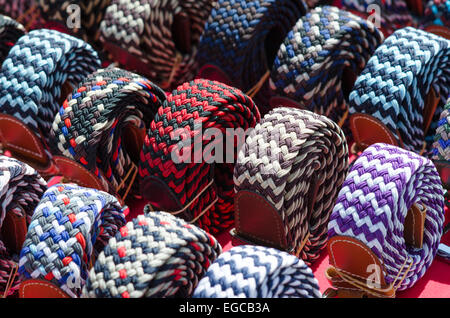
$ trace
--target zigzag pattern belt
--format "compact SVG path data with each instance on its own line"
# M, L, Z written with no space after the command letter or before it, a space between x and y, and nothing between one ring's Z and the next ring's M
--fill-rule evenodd
M87 43L74 37L52 30L41 29L32 31L20 38L10 51L2 66L0 74L0 112L14 116L25 123L38 137L42 137L47 143L50 130L54 117L60 106L60 99L66 92L62 90L65 82L75 87L75 83L81 82L84 77L101 66L96 52Z
M142 73L150 79L165 89L171 88L194 78L195 72L195 56L197 52L197 46L207 18L211 12L212 0L179 0L163 1L141 0L112 0L110 5L107 9L103 20L100 26L101 30L101 39L111 53L116 54L115 58L129 69ZM109 46L110 41L117 47ZM131 53L132 58L127 52Z
M373 24L350 13L334 7L325 6L314 9L299 20L281 45L274 63L271 73L271 85L278 96L287 97L303 108L325 115L337 122L341 119L348 108L346 100L356 77L364 68L371 55L382 42L384 38L382 34Z
M318 283L311 270L303 261L292 255L276 249L251 245L234 247L220 255L209 268L205 275L200 281L193 294L193 298L321 298Z
M67 98L55 117L50 134L51 143L55 149L54 154L59 153L81 164L98 177L107 191L111 193L117 193L126 180L131 194L139 194L138 183L134 179L138 171L138 165L145 134L158 109L166 98L165 92L147 79L139 75L117 68L108 68L99 70L87 76Z
M418 153L422 151L428 131L434 132L440 114L449 92L448 88L450 77L449 67L450 41L436 35L409 27L399 30L389 37L385 41L376 51L355 83L354 89L350 95L350 122L354 137L358 143L367 146L375 142L387 142L400 145L404 148ZM381 129L368 131L367 127L372 127L381 125ZM376 138L380 135L385 135L384 141Z
M326 117L303 110L281 107L270 111L250 133L240 151L234 173L235 188L237 193L235 200L235 215L236 228L233 233L239 239L288 251L300 257L308 264L318 258L327 241L327 224L339 189L345 178L348 167L348 149L344 133L336 124Z
M46 183L33 168L17 160L4 156L0 156L0 226L1 230L0 251L0 290L3 295L7 295L13 293L18 287L20 280L15 276L17 256L20 252L31 216L42 195L47 187Z
M0 64L3 62L11 48L21 36L25 34L26 32L25 28L19 23L7 16L0 15Z
M200 279L204 276L207 269L221 252L221 247L215 238L199 228L165 212L151 212L145 215L141 215L120 229L120 233L111 239L99 256L94 266L91 270L86 284L84 288L82 297L97 298L155 298L170 297L185 298L191 296Z
M285 36L300 17L306 13L307 8L303 1L291 0L246 1L242 0L219 0L214 6L207 23L199 45L198 60L199 66L212 65L218 68L230 78L226 84L234 86L247 92L251 88L269 71L277 51Z
M378 288L365 290L371 295L382 295L395 296L395 290L403 290L412 286L423 276L435 257L442 234L444 218L444 193L439 176L433 163L428 159L411 152L392 145L378 143L367 148L356 161L352 167L341 189L328 225L329 229L331 260L352 268L357 268L355 260L362 260L354 253L349 253L346 259L338 247L346 241L350 241L346 248L349 252L355 243L354 239L358 240L367 252L380 260L382 268L377 271L383 279L378 279ZM347 268L340 268L340 274L335 283L339 284L342 278L355 289L356 272L349 273ZM364 267L360 269L366 276L368 271L374 273L374 269ZM351 278L344 274L354 274ZM375 265L374 260L369 265ZM418 208L420 212L413 212ZM365 280L362 285L367 286Z
M139 169L142 195L147 198L156 209L170 212L196 224L203 229L215 233L234 224L233 211L234 185L232 176L239 142L233 137L236 136L242 142L247 129L255 126L260 119L260 114L252 99L237 89L218 82L205 80L196 80L182 85L170 94L158 111L145 139Z
M110 4L111 0L79 0L75 1L71 0L39 0L37 4L41 17L46 21L46 23L55 21L61 24L67 32L73 34L92 44L96 43L99 39L99 34L100 30L99 26L103 18L106 8ZM74 23L79 22L80 26L75 25L71 26L67 23ZM79 11L79 17L71 15L75 14Z
M19 272L24 281L20 290L26 294L26 280L33 279L50 282L71 297L76 297L80 295L88 275L89 264L103 249L108 242L125 223L125 214L129 208L122 208L115 197L101 191L81 187L74 184L57 184L48 189L34 212L20 255Z
M369 19L372 23L379 22L379 27L383 32L385 36L391 35L395 30L406 26L410 26L414 24L413 17L410 12L407 3L403 0L341 0L342 8L362 17Z

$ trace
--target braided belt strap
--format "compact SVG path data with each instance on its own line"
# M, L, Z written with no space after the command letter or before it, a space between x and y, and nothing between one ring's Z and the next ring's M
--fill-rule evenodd
M350 13L334 7L325 6L316 8L301 18L289 33L280 47L271 72L271 86L279 95L286 96L299 103L301 107L328 116L337 122L348 107L344 95L350 93L352 83L346 72L360 73L375 50L382 42L384 38L381 32L371 23Z
M147 79L139 75L117 68L108 68L99 70L87 76L67 98L55 117L50 134L51 145L55 145L55 151L80 163L100 178L108 192L115 193L130 171L134 170L137 174L137 167L145 133L157 110L166 98L165 92ZM138 194L138 187L136 182L131 188L131 193Z
M39 11L42 17L46 22L55 21L63 24L67 30L78 36L80 36L87 42L93 43L99 38L99 26L103 18L106 7L110 4L110 0L40 0L38 2ZM70 26L67 22L74 22L70 14L76 13L76 7L69 7L74 5L78 6L80 16L79 19L80 24L77 29L77 25Z
M425 274L436 254L442 233L444 218L444 211L443 190L439 176L433 163L428 159L411 152L392 145L377 143L366 149L353 165L340 192L330 219L328 234L330 238L337 235L342 235L356 238L366 245L384 263L382 268L387 284L393 284L405 264L409 271L396 289L403 290L412 286ZM406 245L404 236L405 220L408 210L416 203L426 207L426 214L422 248L415 248Z
M288 251L293 251L297 254L301 248L299 257L309 264L318 258L327 241L327 225L338 191L346 176L348 167L348 149L344 133L336 124L326 117L308 111L291 108L280 107L269 112L249 135L240 151L234 173L235 188L237 192L247 190L258 193L274 207L280 217ZM240 209L236 216L236 224L239 233L239 221L250 210ZM258 234L247 233L242 228L242 235L253 236L262 241Z
M145 215L140 215L121 229L100 254L94 266L90 271L89 277L83 290L83 297L96 298L147 298L178 297L183 298L190 297L198 283L210 265L221 252L221 247L215 238L199 228L165 212L151 212Z
M413 17L409 11L407 3L403 0L341 0L342 7L344 10L348 10L362 17L371 18L372 22L379 22L379 27L384 31L386 36L392 34L396 29L405 27L406 26L410 26L414 24Z
M218 82L200 79L180 85L167 99L156 115L146 136L140 162L139 173L144 182L156 177L167 186L163 193L170 193L171 197L166 201L177 202L177 214L187 220L196 222L198 226L213 233L229 227L234 223L233 209L234 186L232 177L238 146L232 134L231 138L221 138L229 135L230 130L238 137L250 127L254 127L260 119L260 114L252 99L237 89ZM156 192L150 188L143 187L144 196ZM179 145L182 140L189 141L183 145ZM172 213L173 209L163 208ZM222 152L226 158L218 154ZM216 155L211 151L215 149ZM227 145L225 150L225 140Z
M34 212L20 256L19 267L19 272L24 279L39 278L52 282L70 296L75 297L79 296L88 274L88 269L90 261L97 256L107 243L125 223L125 209L118 202L116 198L104 192L93 189L85 188L72 184L57 184L48 189Z
M13 254L19 254L22 242L19 242L13 239L8 242L6 237L3 237L5 232L6 220L8 214L13 214L19 218L24 218L27 227L30 222L34 209L38 203L47 186L46 182L40 176L35 170L26 164L12 158L0 155L0 228L2 228L2 237L0 241L0 291L3 292L9 290L9 294L13 293L18 287L20 280L16 277L10 284L10 289L8 283L9 278L13 269L16 265L16 256Z
M217 66L230 77L231 83L227 83L245 91L249 90L253 86L261 79L266 71L270 69L279 46L288 32L301 16L306 13L307 8L303 1L293 0L246 1L242 0L219 0L215 5L205 27L199 46L198 59L200 66L211 64Z
M88 44L74 37L52 30L41 29L32 31L20 38L10 51L2 66L0 74L0 112L12 115L21 120L33 130L38 137L42 136L48 142L48 135L55 115L59 109L59 100L61 96L61 89L64 83L69 82L73 86L101 65L96 52Z
M436 35L409 27L397 31L392 35L378 48L357 80L350 95L350 114L359 113L369 114L382 122L393 134L397 142L406 149L417 152L421 151L425 141L424 130L424 118L425 98L433 88L436 94L440 94L442 103L437 107L434 118L435 124L442 109L444 99L448 94L450 75L448 69L450 49L450 41ZM430 131L434 131L435 127L431 124Z
M220 255L210 267L195 289L193 298L321 298L318 282L311 270L303 261L292 255L273 248L247 245L234 247Z
M195 57L199 40L204 28L205 22L210 13L212 5L212 0L185 0L163 1L141 0L112 0L110 5L107 9L101 26L101 41L115 43L135 56L148 66L149 72L144 74L164 88L173 87L194 78L195 68ZM144 72L143 68L135 71Z
M423 26L434 25L438 25L443 26L450 27L450 0L429 0L426 4L425 10L424 11L424 15L422 23Z
M0 15L0 65L7 56L11 48L21 36L25 34L26 32L25 28L19 23L9 17L4 15Z
M438 126L436 130L436 134L434 140L432 152L432 160L441 160L450 161L450 99L449 97L446 104L438 122Z

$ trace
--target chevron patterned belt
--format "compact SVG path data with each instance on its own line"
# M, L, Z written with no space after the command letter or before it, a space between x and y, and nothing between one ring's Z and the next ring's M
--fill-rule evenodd
M34 209L47 187L46 183L33 168L17 160L4 156L0 156L0 227L1 231L0 236L0 292L4 297L16 291L21 280L15 277L17 257L20 251Z
M303 261L294 256L276 249L259 246L239 246L234 247L220 255L210 267L199 283L193 295L194 298L321 298L318 282L311 270Z
M55 21L59 23L67 33L72 34L81 38L92 45L95 45L96 49L100 49L99 36L100 30L99 26L103 18L106 8L110 4L111 0L38 0L37 7L41 16L45 21L47 23ZM79 16L72 16L77 13L77 10L79 10ZM79 21L79 26L75 25Z
M120 233L111 239L99 256L94 266L89 273L89 277L84 287L82 297L97 298L155 298L170 297L185 298L191 296L201 277L205 275L206 270L221 252L221 247L215 238L199 228L165 212L151 212L145 215L141 215L120 229Z
M303 110L280 107L269 112L249 135L240 151L234 173L235 188L237 193L235 200L235 216L236 228L231 233L239 240L281 249L295 254L310 264L319 257L321 249L325 246L327 239L327 223L340 186L344 181L348 167L348 150L344 133L337 125L326 117Z
M407 1L401 0L341 0L342 8L371 21L372 23L377 22L379 23L379 27L383 32L385 36L389 36L397 29L407 26L411 26L415 23L409 10Z
M333 266L327 272L334 286L338 288L338 292L381 297L395 297L395 291L410 288L423 276L431 264L436 254L443 230L444 214L444 193L439 176L433 163L428 159L411 152L392 145L378 143L367 148L353 165L341 189L328 226L330 262Z
M7 56L11 48L21 36L25 34L26 32L25 28L19 23L9 17L0 14L0 66L4 60Z
M56 184L46 191L34 213L20 254L19 273L24 280L20 288L20 295L26 298L29 294L31 288L38 282L45 288L52 289L60 289L65 296L75 297L79 296L88 274L89 265L106 245L108 241L125 223L125 214L129 208L122 207L114 197L104 192L78 186L74 184Z
M237 0L218 0L214 7L206 25L199 46L198 59L200 70L199 77L215 79L243 90L248 93L261 83L260 80L267 82L268 73L272 65L279 46L288 32L301 16L307 12L307 6L300 0L273 0L263 1L257 0L253 1ZM257 105L263 107L263 101Z
M206 80L196 80L182 85L170 94L157 113L145 139L139 168L142 194L156 209L170 212L196 224L203 229L214 234L234 224L233 209L234 186L232 176L239 142L235 138L243 138L247 129L255 126L260 119L260 114L252 99L237 89L218 82Z
M67 98L55 117L50 134L51 145L55 148L54 154L59 153L81 164L100 179L104 189L110 193L118 193L126 181L131 195L139 194L138 182L134 182L138 169L139 158L146 132L158 109L166 98L165 92L147 79L139 75L117 68L108 68L99 70L87 76ZM128 194L126 191L122 199Z
M195 57L199 40L204 28L205 21L210 13L212 0L179 0L163 1L141 0L112 0L106 11L104 19L101 24L101 39L106 47L115 58L128 69L141 73L165 89L174 88L178 85L195 77Z
M0 127L0 139L4 147L8 149L23 160L35 167L31 162L46 164L51 157L48 147L49 142L48 137L53 120L60 107L60 98L66 96L68 86L73 86L101 65L96 52L91 47L83 41L65 34L51 30L40 29L32 31L20 38L10 51L2 66L0 73L0 113L2 121Z
M406 149L420 153L424 153L428 150L425 143L427 137L434 133L443 106L448 94L448 88L450 77L449 69L450 41L434 34L408 27L397 31L384 42L377 50L356 82L353 90L350 95L350 125L357 144L364 147L377 142L384 142L401 146Z
M348 108L346 101L357 75L362 71L370 57L383 40L383 35L373 24L350 13L331 6L325 6L314 9L301 18L289 33L280 47L271 72L271 85L277 95L271 103L273 107L284 104L277 96L287 97L300 107L327 116L336 122L340 121Z

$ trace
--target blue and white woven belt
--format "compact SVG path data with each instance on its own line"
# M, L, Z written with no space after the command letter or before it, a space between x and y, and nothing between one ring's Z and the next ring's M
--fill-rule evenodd
M125 223L125 213L128 208L121 206L115 197L105 192L78 186L74 184L57 184L47 190L34 212L20 256L19 267L19 273L23 279L41 279L50 281L71 297L79 296L88 274L89 264L103 249L107 243Z
M271 0L263 1L257 0L253 1L237 0L218 0L213 8L200 41L198 56L199 67L209 64L218 67L229 77L231 83L226 83L242 90L247 91L255 85L271 67L277 51L284 38L300 17L306 13L308 7L300 0Z
M101 66L97 54L90 45L81 40L54 30L39 29L30 32L20 38L10 51L2 66L0 73L0 112L14 116L24 122L38 137L42 137L48 143L49 132L55 115L59 110L63 84L70 83L73 87L87 75Z
M271 71L271 86L278 95L289 98L297 103L301 107L329 117L337 122L342 118L348 108L346 100L353 84L346 72L350 71L356 77L364 68L371 55L384 39L383 34L370 22L350 13L331 6L325 6L314 9L299 20L281 45Z
M0 155L0 227L5 234L5 221L9 214L13 214L19 218L24 218L26 227L30 223L33 212L41 197L47 187L46 183L35 170L26 164L15 159ZM0 244L0 291L2 295L5 290L9 289L10 293L14 292L18 287L21 280L15 277L8 287L8 280L14 267L24 238L15 237L11 238L1 237ZM20 232L15 229L12 232ZM13 226L10 222L8 226Z
M94 267L90 270L89 277L83 290L83 297L96 298L112 297L119 298L190 297L200 279L205 273L208 268L221 252L221 246L214 237L199 228L165 212L149 212L144 215L140 215L121 229L109 242L97 259Z
M396 142L406 149L420 153L425 141L424 128L424 111L427 98L433 88L436 95L440 97L440 102L437 106L429 131L434 133L436 124L449 91L450 71L450 41L436 35L409 27L399 30L389 37L385 41L375 52L374 56L370 59L366 67L358 78L350 95L350 115L361 113L369 115L383 123L395 138ZM357 135L358 131L353 131L353 135Z
M437 160L450 161L450 97L446 103L437 124L436 133L434 139L433 147L432 152L432 159Z
M210 267L195 289L193 298L321 298L318 282L310 269L303 261L292 255L276 249L259 246L246 245L234 247L220 255Z
M7 16L0 14L0 65L2 64L7 55L11 48L21 36L25 34L26 32L25 28L19 23Z

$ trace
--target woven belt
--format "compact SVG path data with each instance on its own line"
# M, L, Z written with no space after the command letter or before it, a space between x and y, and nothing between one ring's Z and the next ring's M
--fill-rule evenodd
M120 229L120 233L111 239L98 258L94 266L89 273L89 277L83 290L83 297L96 298L153 298L172 297L183 298L190 297L198 283L210 265L221 252L221 247L215 238L197 227L186 222L165 212L151 212L145 215L141 215Z
M14 274L16 267L16 257L19 253L26 234L27 228L34 210L46 188L46 183L33 168L17 160L4 156L0 156L0 227L1 231L0 250L0 292L4 295L12 294L18 287L20 279L16 278Z
M318 282L311 270L303 261L294 256L276 249L259 246L237 246L220 255L217 259L209 268L205 275L200 281L193 295L194 298L321 298Z
M4 60L7 56L11 48L21 36L25 34L26 32L25 28L21 24L10 18L8 16L0 15L0 66Z
M401 146L406 149L419 153L424 150L425 141L428 131L434 132L444 102L448 95L450 75L448 71L450 48L450 41L436 35L409 27L397 31L392 35L378 48L357 80L353 90L350 95L350 123L356 142L365 147L376 142L384 142Z
M401 0L341 0L342 8L351 12L364 18L371 18L371 22L375 22L379 18L380 28L385 36L389 36L397 29L413 25L414 23L413 18L408 8L407 1ZM374 7L378 9L378 11L374 11Z
M110 4L111 0L39 0L38 3L39 12L46 23L55 21L59 23L68 33L73 34L92 44L92 45L97 44L96 48L100 45L99 41L100 30L99 26L103 18L106 8ZM67 25L67 22L71 22L72 18L71 17L72 12L68 6L78 5L80 14L79 20L80 24L80 28L75 27L71 28Z
M327 223L340 186L344 181L348 167L348 149L344 133L337 125L326 117L303 110L280 107L269 112L249 135L240 151L234 173L235 188L237 192L235 200L235 214L236 228L233 234L238 238L261 245L266 245L293 253L309 264L319 257L321 249L325 246L327 239Z
M170 88L194 78L195 72L195 57L199 40L204 28L205 21L210 13L212 4L211 0L156 1L148 0L112 0L111 5L107 8L104 19L101 24L101 39L109 51L114 55L116 60L129 69L143 74L163 88Z
M95 72L86 77L68 97L55 117L50 135L51 144L56 148L54 154L59 153L81 164L98 177L107 191L111 193L117 193L126 181L131 194L139 194L138 183L132 182L138 171L137 166L145 135L149 125L158 109L166 98L165 92L144 77L118 68L107 68Z
M350 13L334 7L326 6L314 9L299 20L280 47L271 72L271 85L276 92L278 96L287 97L297 103L299 107L304 108L329 117L336 122L340 121L348 108L346 101L357 75L362 71L370 57L383 40L383 35L373 24ZM278 107L276 99L273 107Z
M215 5L209 18L200 42L198 56L199 66L204 67L210 65L220 69L229 78L225 81L221 79L225 83L236 87L245 91L249 90L262 79L267 78L267 73L273 63L277 51L285 36L299 18L306 13L307 8L303 1L297 0L271 0L265 1L219 0Z
M260 119L259 111L251 99L239 90L218 82L205 80L197 80L181 85L170 95L158 111L145 139L139 170L142 181L141 186L142 195L147 198L156 209L173 213L189 221L195 222L198 226L213 233L229 227L234 223L233 212L234 187L232 178L235 160L237 156L237 143L233 137L230 141L215 134L219 133L226 136L230 130L238 136L239 130L243 133L250 127L254 127ZM211 157L212 150L226 154L226 159L221 156ZM188 144L180 145L181 140L187 140ZM228 142L226 150L222 142Z
M127 208L123 208L113 196L101 191L81 187L74 184L57 184L48 189L34 212L20 255L19 272L24 279L33 279L28 282L30 287L36 279L43 284L50 282L71 297L79 296L88 274L89 263L103 250L107 243L125 223L125 215ZM21 296L27 296L27 281L23 281L21 288Z
M432 159L435 160L450 161L450 111L450 98L449 98L441 114L436 131L436 136L435 134L432 152Z
M39 15L39 11L35 10L38 0L13 0L15 1L7 0L0 0L0 13L8 16L14 19L25 26L26 29L29 30L33 28L38 28L43 21Z
M428 159L395 146L378 143L367 148L353 165L341 189L328 226L330 261L340 274L331 276L333 284L350 290L362 286L369 296L394 297L396 290L403 290L412 286L423 276L435 257L442 234L444 218L444 193L439 176L433 163ZM365 280L368 274L379 272L378 288L369 288ZM365 265L382 266L377 271L373 268L363 266L358 268L358 261ZM366 264L362 260L369 260L371 256L372 260ZM359 244L359 250L355 249Z

